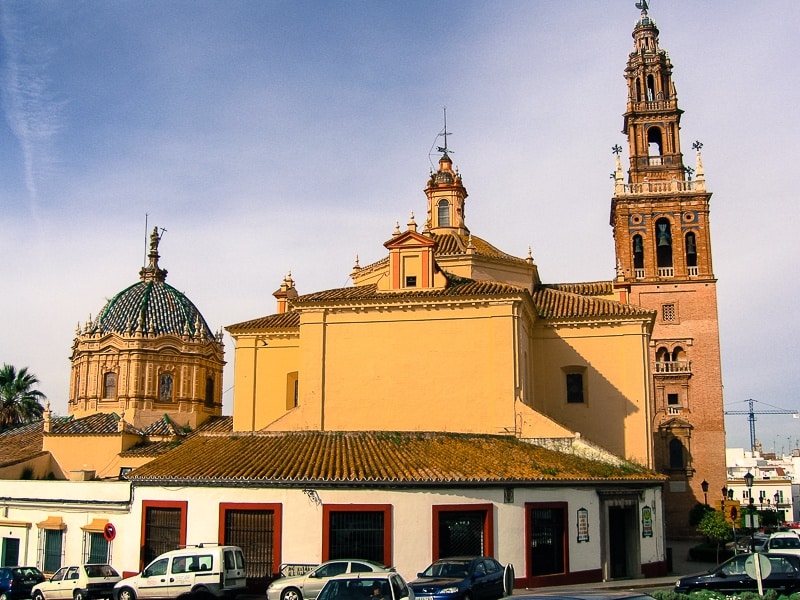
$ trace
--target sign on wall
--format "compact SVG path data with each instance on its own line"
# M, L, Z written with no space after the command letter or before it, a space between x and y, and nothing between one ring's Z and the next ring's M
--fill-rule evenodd
M577 509L577 542L589 542L589 533L588 510L584 508Z
M653 537L653 512L651 507L647 505L642 507L642 537Z

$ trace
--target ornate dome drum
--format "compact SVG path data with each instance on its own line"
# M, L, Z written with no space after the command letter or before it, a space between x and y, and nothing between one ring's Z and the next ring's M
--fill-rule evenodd
M158 266L160 237L156 227L150 235L149 264L140 270L140 280L112 297L95 317L78 329L73 345L69 413L78 417L99 412L124 412L126 421L143 428L166 415L178 424L195 427L208 417L221 415L222 376L224 361L223 333L214 334L193 302L183 293L166 283L167 271Z

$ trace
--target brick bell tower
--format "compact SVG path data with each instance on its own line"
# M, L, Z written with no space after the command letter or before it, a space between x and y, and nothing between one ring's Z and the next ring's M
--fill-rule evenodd
M665 521L668 537L696 537L696 528L689 525L689 510L704 499L701 482L707 482L714 501L726 483L724 419L716 287L712 264L709 212L711 193L706 191L699 141L692 144L696 154L695 168L685 166L680 141L680 121L683 110L679 110L669 55L659 47L659 29L647 13L645 1L636 4L642 11L633 31L634 51L630 53L625 72L628 94L623 133L627 135L630 159L627 182L623 175L619 146L615 146L616 160L615 185L610 217L615 243L617 266L616 288L629 302L657 312L650 348L653 408L653 446L654 468L669 477L665 490Z

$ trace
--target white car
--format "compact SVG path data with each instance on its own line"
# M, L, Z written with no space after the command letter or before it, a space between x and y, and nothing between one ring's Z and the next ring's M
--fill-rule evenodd
M87 564L83 565L67 566L61 568L47 580L34 586L31 591L32 600L57 600L61 599L84 600L90 600L103 598L111 599L114 585L121 580L121 576L114 568L107 564Z
M800 555L800 538L794 532L778 532L771 535L764 545L764 551L768 553L795 554Z
M334 577L329 579L318 595L317 600L415 600L415 595L412 589L397 572L374 572L372 573L353 573Z
M336 559L325 562L304 575L282 577L275 580L270 584L267 590L267 600L314 600L318 595L325 584L329 579L337 575L357 573L388 572L394 570L383 565L368 560L352 559Z

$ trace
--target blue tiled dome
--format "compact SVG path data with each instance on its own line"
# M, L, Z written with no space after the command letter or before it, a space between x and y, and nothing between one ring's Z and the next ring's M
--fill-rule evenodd
M149 265L141 269L140 274L141 280L115 295L103 308L89 327L89 331L96 334L115 333L123 335L133 335L138 332L149 336L170 334L195 338L213 339L214 336L205 320L195 305L182 293L165 282L167 271L158 266L158 245L160 238L155 228L150 237Z

